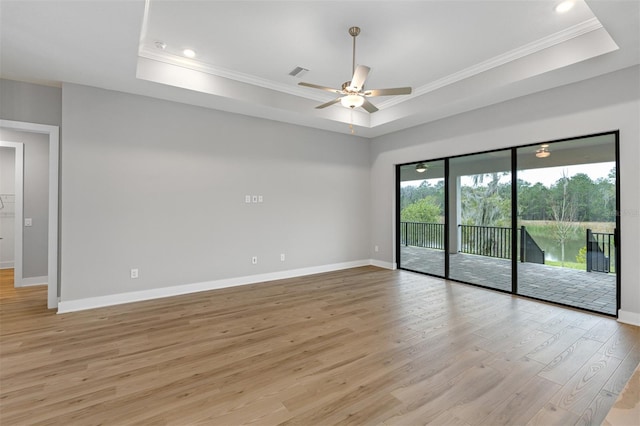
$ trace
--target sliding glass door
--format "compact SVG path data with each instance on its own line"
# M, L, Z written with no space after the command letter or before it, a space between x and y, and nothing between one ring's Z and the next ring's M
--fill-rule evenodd
M397 260L400 268L432 275L610 315L616 315L619 305L619 218L617 214L620 205L617 170L618 158L618 132L612 132L553 142L402 165L397 166L398 188L397 211Z
M507 291L512 291L511 208L511 150L505 150L453 158L449 160L450 227L455 237L450 240L450 278L461 281Z
M518 265L518 293L524 295L590 310L615 315L617 310L616 249L616 162L615 133L517 149L518 179L518 216L520 261Z
M400 185L399 206L400 210L399 235L400 242L399 253L400 264L406 269L445 277L445 226L444 222L445 210L445 160L420 163L414 163L400 167Z

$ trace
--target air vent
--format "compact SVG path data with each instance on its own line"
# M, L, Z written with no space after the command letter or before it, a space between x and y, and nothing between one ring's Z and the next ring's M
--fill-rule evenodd
M301 67L297 66L288 74L291 76L297 77L299 78L309 71L308 69Z

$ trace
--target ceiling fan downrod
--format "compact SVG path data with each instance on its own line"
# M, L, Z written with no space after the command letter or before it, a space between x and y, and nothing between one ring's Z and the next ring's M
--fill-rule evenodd
M350 27L348 31L349 33L353 38L353 45L352 66L352 75L355 73L356 59L355 60L356 48L356 38L360 33L361 29L359 27L355 26L354 27Z

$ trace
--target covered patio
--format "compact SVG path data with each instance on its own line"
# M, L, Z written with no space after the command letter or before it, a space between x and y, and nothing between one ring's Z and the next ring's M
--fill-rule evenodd
M616 315L616 275L609 273L591 272L533 263L518 263L518 294L612 315ZM450 254L450 278L461 281L507 291L511 291L511 260L505 259L460 253ZM401 246L400 266L406 269L438 275L444 275L444 250L423 248L411 246Z

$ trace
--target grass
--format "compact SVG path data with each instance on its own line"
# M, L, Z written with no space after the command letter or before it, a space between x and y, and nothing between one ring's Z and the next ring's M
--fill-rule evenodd
M565 261L563 267L562 262L558 261L545 260L545 265L561 267L572 269L581 270L585 270L586 272L586 263L571 262Z
M517 223L525 226L530 235L534 237L539 236L548 236L553 234L553 221L533 220L522 220ZM590 229L594 232L601 233L612 233L616 226L614 222L576 222L577 226L575 231L577 235L584 235L586 229Z
M586 263L571 262L565 261L563 267L562 262L558 261L545 260L545 265L557 267L562 267L566 268L571 269L586 271ZM615 273L615 265L612 259L610 267L611 268L610 273Z

